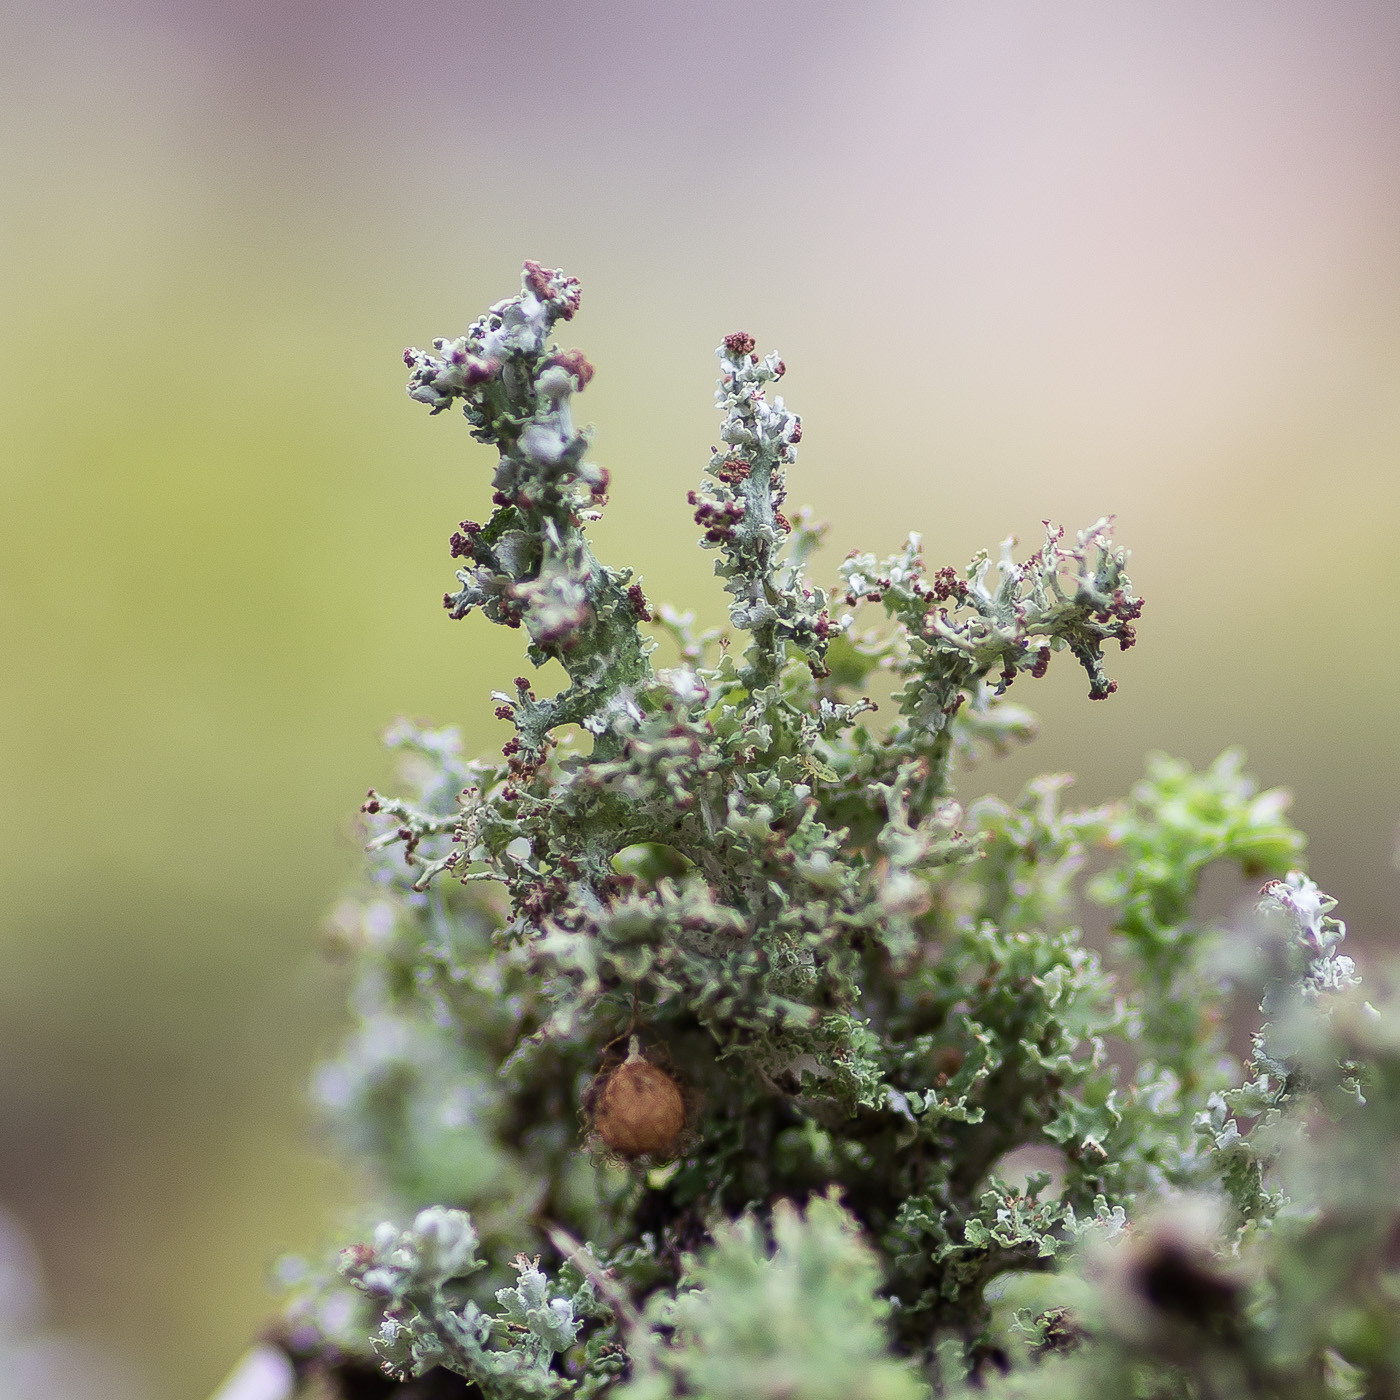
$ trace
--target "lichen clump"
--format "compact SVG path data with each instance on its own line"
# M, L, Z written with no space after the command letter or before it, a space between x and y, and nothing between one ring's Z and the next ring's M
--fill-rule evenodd
M497 450L488 517L458 524L447 612L520 629L530 664L563 668L564 688L546 695L524 674L491 701L511 731L499 755L466 760L454 731L395 726L404 772L399 796L369 795L370 877L331 922L353 969L354 1032L318 1079L318 1096L347 1146L376 1168L384 1223L344 1254L338 1272L297 1271L280 1336L302 1375L347 1396L417 1384L443 1396L769 1397L894 1400L928 1394L1161 1397L1400 1395L1400 1038L1382 990L1363 1002L1331 903L1306 877L1282 792L1257 792L1232 752L1202 772L1160 756L1124 803L1068 807L1064 776L1039 778L1012 800L958 795L968 764L1033 736L1034 719L1006 696L1067 653L1085 671L1091 700L1112 695L1104 647L1130 648L1141 608L1105 519L1070 539L1053 526L1032 554L929 567L917 535L887 558L853 553L822 587L810 575L822 531L784 500L803 426L774 389L787 367L741 332L720 344L719 440L689 507L730 601L724 633L649 599L630 570L601 563L587 538L609 487L571 408L593 367L551 337L581 306L576 280L530 262L521 288L456 338L406 353L412 397L437 413L459 406L476 440ZM1270 883L1234 930L1198 915L1200 874L1221 860ZM1264 1007L1247 1066L1228 1055L1230 1016ZM1086 901L1105 909L1110 938L1093 948L1081 936ZM868 692L879 675L894 685L881 712Z

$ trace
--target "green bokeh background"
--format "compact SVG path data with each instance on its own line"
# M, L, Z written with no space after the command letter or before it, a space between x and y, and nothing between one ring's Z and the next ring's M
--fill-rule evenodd
M1037 768L1074 768L1086 800L1124 790L1155 746L1201 761L1240 741L1264 781L1293 787L1315 871L1371 946L1394 940L1400 488L1400 12L1387 2L1004 3L699 5L226 0L49 6L23 0L0 17L0 412L3 833L0 855L0 1197L32 1228L46 1261L57 1320L130 1361L156 1400L207 1394L269 1311L266 1271L279 1252L321 1240L353 1194L353 1180L320 1149L303 1104L309 1065L335 1038L341 990L315 949L320 914L355 869L348 819L365 787L388 776L375 736L398 713L462 724L472 746L500 742L487 693L517 671L517 637L442 613L451 526L486 509L488 461L455 418L430 419L402 396L401 345L459 331L536 257L584 279L584 312L567 329L600 368L582 403L615 486L599 552L641 567L649 596L723 614L684 502L712 441L712 346L740 326L788 360L787 396L807 425L792 492L834 523L828 559L923 531L930 561L959 563L1013 529L1032 548L1043 516L1076 528L1111 510L1149 607L1111 703L1091 706L1067 669L1028 693L1046 721L1036 748L976 777L1007 791Z

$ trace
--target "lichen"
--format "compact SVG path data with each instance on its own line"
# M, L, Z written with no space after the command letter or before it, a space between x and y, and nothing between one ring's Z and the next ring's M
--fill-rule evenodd
M1141 608L1105 519L1073 538L1050 526L1039 550L929 569L917 535L886 560L855 553L825 589L810 579L822 530L783 505L802 422L771 390L786 368L741 331L719 346L720 445L688 502L729 600L729 633L695 633L690 617L648 600L632 571L600 563L587 538L609 482L571 412L594 369L550 337L581 305L577 281L529 262L520 292L431 353L409 350L410 395L436 414L459 404L476 440L497 451L490 517L461 523L449 544L460 566L447 610L524 630L531 664L560 663L568 683L550 696L522 674L492 702L515 730L499 756L465 760L453 731L396 726L405 772L399 795L368 794L369 877L335 914L335 939L354 967L354 1031L318 1091L345 1144L373 1165L390 1223L344 1253L339 1275L306 1273L288 1303L283 1336L302 1373L346 1385L376 1363L398 1381L496 1397L888 1397L945 1394L1169 1396L1399 1394L1400 1050L1394 1015L1363 1004L1328 901L1298 870L1302 838L1285 820L1286 794L1256 792L1233 753L1203 772L1159 758L1127 802L1088 809L1065 807L1066 777L1039 778L1013 799L959 797L968 761L1033 736L1034 719L1005 693L1067 652L1086 672L1091 700L1113 694L1103 647L1131 647ZM628 1064L666 1084L665 1144L607 1135L608 1090ZM1267 884L1259 922L1230 931L1197 912L1201 872L1222 859ZM1229 1061L1223 1027L1251 997L1267 1016L1244 1072ZM1091 946L1080 930L1091 903L1106 907L1112 935ZM866 689L878 671L894 678L893 713L879 714ZM665 1067L621 1058L617 1044L665 1047Z

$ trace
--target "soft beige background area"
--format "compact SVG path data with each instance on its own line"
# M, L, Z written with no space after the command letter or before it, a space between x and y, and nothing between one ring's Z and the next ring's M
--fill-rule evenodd
M462 723L474 744L494 737L486 692L516 670L516 639L441 612L453 523L486 510L488 461L457 419L429 417L403 397L400 346L458 332L482 306L512 292L524 256L563 266L585 280L584 312L567 330L600 368L583 402L616 485L602 550L642 566L649 595L721 610L684 501L712 441L712 346L737 326L784 353L806 433L792 492L834 522L831 557L924 531L931 560L955 562L1049 515L1074 528L1115 511L1148 607L1113 701L1091 706L1067 667L1033 693L1047 725L1037 750L977 778L1010 789L1036 767L1074 767L1089 799L1124 789L1152 746L1204 760L1241 741L1264 780L1293 786L1317 873L1367 940L1394 941L1400 492L1400 10L1380 0L1162 3L570 4L21 0L0 16L0 588L3 826L0 856L0 1198L32 1229L47 1264L58 1319L144 1374L152 1400L204 1395L267 1311L266 1269L282 1248L313 1245L348 1198L348 1181L317 1153L301 1100L311 1058L334 1039L340 991L314 949L318 916L354 868L346 821L367 784L386 777L375 736L398 712Z

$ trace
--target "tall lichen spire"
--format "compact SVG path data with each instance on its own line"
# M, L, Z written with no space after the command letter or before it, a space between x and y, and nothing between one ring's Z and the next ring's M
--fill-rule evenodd
M411 348L404 355L412 373L407 392L438 415L460 399L475 440L496 447L500 457L492 481L494 511L484 525L465 519L451 538L453 556L467 561L458 573L459 589L443 598L454 619L480 608L491 621L527 629L532 662L560 661L572 685L558 697L519 705L521 743L528 753L538 753L550 728L576 722L603 733L611 705L651 676L638 623L648 610L630 571L610 569L595 559L584 526L599 517L609 483L606 470L586 460L590 434L574 425L571 399L589 383L595 371L579 350L561 350L549 340L557 323L571 319L581 305L578 280L526 263L519 296L496 304L456 340L434 340L435 355Z

